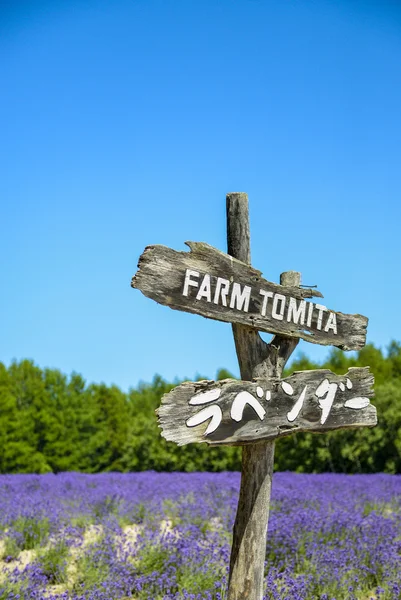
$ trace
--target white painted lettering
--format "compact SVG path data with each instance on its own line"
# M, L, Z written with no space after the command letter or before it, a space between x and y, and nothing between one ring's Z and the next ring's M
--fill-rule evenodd
M285 306L286 297L284 295L280 294L275 294L273 299L272 316L275 319L279 320L283 320L283 318ZM279 310L278 309L278 303L281 302Z
M205 275L200 286L196 299L197 300L204 298L209 302L211 302L211 289L210 276L209 274L205 274Z
M194 427L210 419L211 419L204 433L205 436L215 431L220 424L222 419L222 413L221 408L217 405L210 405L194 415L187 420L186 423L187 427Z
M269 292L261 289L259 293L263 296L264 296L263 301L261 312L262 317L263 316L266 316L266 311L267 307L268 299L273 297L273 292Z
M288 395L293 395L294 391L292 385L285 381L282 381L281 385L284 392Z
M229 290L230 282L226 279L219 277L217 279L215 294L214 297L214 302L215 304L219 304L219 297L221 297L221 301L222 305L226 307L227 305L227 297Z
M246 391L242 391L237 394L234 400L232 405L230 414L231 418L237 422L239 422L242 420L244 409L247 404L253 408L260 419L262 421L266 413L266 411L262 406L250 393Z
M327 308L325 306L318 304L316 304L315 307L318 311L317 328L319 330L321 330L322 326L322 322L323 314L324 311L327 311Z
M230 304L230 308L236 308L239 310L243 310L248 313L251 291L251 286L244 286L244 288L241 292L241 285L238 283L233 283L231 298Z
M297 308L297 301L293 298L289 298L289 304L287 318L288 323L292 320L295 324L301 323L299 324L304 325L306 308L306 300L299 301L301 302Z
M344 403L344 407L348 408L357 409L355 410L366 408L370 403L370 402L369 398L363 397L356 397L348 400Z
M311 327L312 319L313 315L313 311L314 305L313 303L308 303L309 306L308 309L307 326L310 327Z
M191 275L193 277L199 277L199 272L193 270L187 269L185 275L183 294L184 296L188 296L188 294L189 286L198 287L198 282L191 279Z
M332 407L338 387L338 385L334 383L330 383L328 379L324 379L322 383L318 387L315 393L319 400L319 406L322 410L322 413L320 421L321 424L324 424L328 417ZM326 398L323 397L326 395Z
M307 388L308 386L306 385L303 390L300 396L293 407L292 410L287 413L287 418L289 422L293 422L298 416L303 406L306 394Z
M219 389L214 389L199 393L192 397L189 401L189 405L200 405L204 404L209 403L219 398L221 393L221 388L217 388Z
M327 332L331 329L332 329L334 334L337 334L337 332L336 313L330 312L329 315L324 331Z

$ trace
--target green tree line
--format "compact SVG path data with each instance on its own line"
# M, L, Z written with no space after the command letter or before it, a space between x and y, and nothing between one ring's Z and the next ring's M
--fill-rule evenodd
M215 471L240 469L241 453L238 447L212 448L203 443L179 447L161 437L155 413L162 395L172 389L179 382L169 383L156 375L151 383L144 383L124 394L116 385L87 384L81 375L74 373L68 376L55 369L42 369L29 360L22 360L7 367L0 362L0 473L37 473L71 471L94 473L104 471L137 471L153 469L159 471ZM378 472L401 473L401 345L393 340L384 353L370 343L357 353L347 354L336 349L331 351L327 360L321 364L313 363L304 355L299 357L286 372L318 368L328 368L337 373L344 374L350 366L370 366L375 376L375 396L373 403L377 408L379 424L374 429L343 430L322 434L298 433L277 441L275 464L276 470L291 470L301 472ZM217 374L218 380L231 376L222 368Z

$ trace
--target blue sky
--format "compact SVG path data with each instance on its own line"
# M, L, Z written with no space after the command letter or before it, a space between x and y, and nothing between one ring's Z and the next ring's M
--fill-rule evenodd
M250 204L252 263L271 281L278 281L282 270L299 270L306 285L318 285L330 309L369 316L368 339L384 349L391 339L401 340L400 296L401 230L401 9L398 2L243 0L85 0L23 2L12 0L0 8L0 97L1 301L0 360L8 365L12 359L30 358L43 367L57 367L67 374L77 370L89 381L115 383L125 390L158 373L169 380L200 375L213 377L221 366L238 373L230 325L161 307L129 286L144 246L160 243L182 251L186 240L204 241L226 251L225 194L232 191L247 191ZM302 342L298 349L315 359L325 358L329 349Z

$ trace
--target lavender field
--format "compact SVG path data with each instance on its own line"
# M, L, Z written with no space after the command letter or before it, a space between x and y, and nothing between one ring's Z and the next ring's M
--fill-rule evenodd
M32 598L113 600L123 598L144 599L207 599L224 600L226 593L231 531L238 497L239 473L162 473L147 472L131 474L106 474L90 475L74 473L35 475L0 475L1 536L0 541L0 599ZM274 476L272 504L266 562L266 599L360 600L401 598L401 477L388 475L314 475L279 473Z

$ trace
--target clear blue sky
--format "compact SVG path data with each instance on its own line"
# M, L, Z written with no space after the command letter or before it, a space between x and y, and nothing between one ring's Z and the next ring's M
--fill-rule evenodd
M252 262L270 281L277 281L282 270L301 270L304 284L318 284L330 309L369 316L368 339L384 349L391 339L401 340L400 300L401 290L401 10L400 2L277 0L96 0L8 1L0 3L0 81L1 317L0 360L8 365L12 359L31 358L42 367L57 367L67 374L77 370L89 381L115 383L125 390L159 373L168 380L201 374L212 378L221 366L238 373L230 325L161 307L129 286L140 255L147 244L163 244L182 251L186 240L204 241L225 251L225 193L232 191L248 191L250 201ZM301 342L299 349L315 359L325 358L329 349Z

